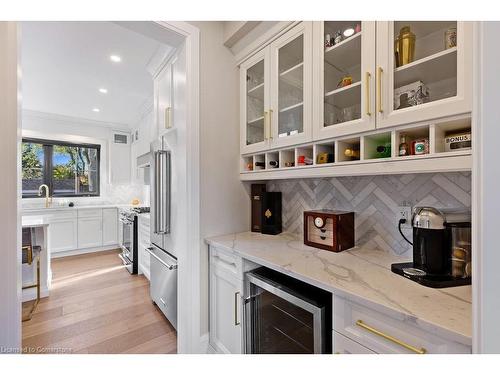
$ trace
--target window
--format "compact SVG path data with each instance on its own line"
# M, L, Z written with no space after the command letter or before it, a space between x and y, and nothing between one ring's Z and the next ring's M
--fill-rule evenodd
M24 198L38 196L38 189L41 184L47 184L52 196L66 197L81 196L99 196L99 190L100 172L99 168L100 160L100 145L80 144L34 139L23 139L22 146L22 193Z

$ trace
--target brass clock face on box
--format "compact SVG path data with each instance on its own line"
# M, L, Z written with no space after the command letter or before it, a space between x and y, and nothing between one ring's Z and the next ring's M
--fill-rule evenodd
M317 217L314 219L314 223L317 228L322 228L324 226L325 222L323 218L321 217Z

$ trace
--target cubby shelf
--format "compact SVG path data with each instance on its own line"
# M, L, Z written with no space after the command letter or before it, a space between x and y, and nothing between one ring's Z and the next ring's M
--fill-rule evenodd
M471 148L448 152L444 152L444 143L445 135L470 130L471 126L471 116L464 115L424 124L414 124L402 127L368 132L352 137L344 137L308 143L296 146L254 155L243 155L240 179L247 181L295 178L308 178L359 175L391 174L414 173L446 172L455 171L470 171L472 164L472 152ZM421 155L398 156L399 138L402 133L413 139L428 138L429 142L429 153ZM266 168L250 171L244 169L250 160L266 160ZM317 159L319 153L326 153L333 155L334 161L330 163L318 164ZM313 160L313 165L296 165L301 154ZM390 156L378 154L377 145L384 145L391 148ZM344 154L347 147L360 153L351 159ZM279 167L271 168L268 164L270 160L279 162ZM293 161L295 166L284 166Z

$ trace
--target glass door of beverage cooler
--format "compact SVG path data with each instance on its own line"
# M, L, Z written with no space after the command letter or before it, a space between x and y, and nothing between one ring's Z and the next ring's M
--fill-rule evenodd
M328 330L325 324L326 307L307 299L286 286L275 282L259 275L247 274L247 288L249 295L245 303L245 312L246 352L256 354L303 354L324 353L328 351L328 339L326 334Z

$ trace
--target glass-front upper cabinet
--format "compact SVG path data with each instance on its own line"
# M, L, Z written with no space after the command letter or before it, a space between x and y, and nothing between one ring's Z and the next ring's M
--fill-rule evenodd
M442 117L471 111L472 103L471 98L472 52L472 24L468 22L446 21L395 21L395 22L377 22L377 127L384 127Z
M320 139L365 131L375 128L375 79L374 75L375 61L375 22L354 21L328 21L315 23L314 38L314 49L315 53L314 76L317 87L314 88L315 100L315 109L313 117L314 129L314 139Z
M302 22L272 43L270 47L271 63L271 89L269 115L269 122L271 146L282 146L306 142L312 140L312 46L312 22Z
M240 67L240 116L241 128L240 132L241 152L246 153L260 151L269 147L270 130L268 129L269 87L269 50L266 48L245 62Z

